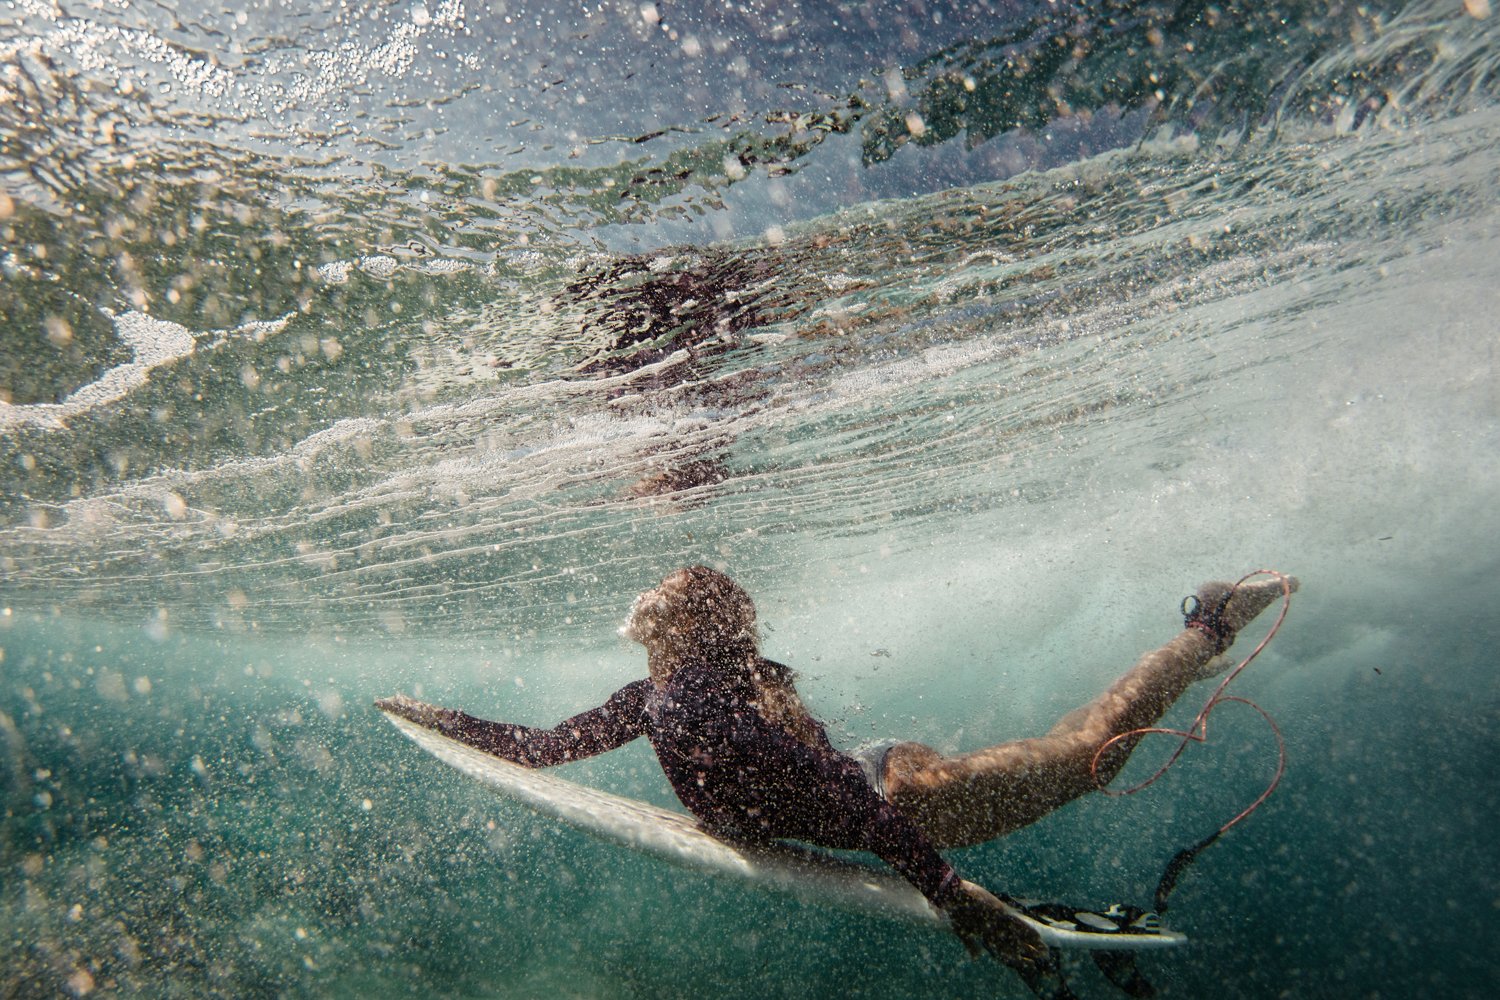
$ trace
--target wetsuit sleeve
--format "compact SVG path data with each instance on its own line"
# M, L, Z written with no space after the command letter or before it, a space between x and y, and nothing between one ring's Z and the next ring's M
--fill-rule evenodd
M620 689L603 705L570 718L549 730L481 719L456 711L447 711L434 728L472 747L528 767L543 767L594 756L619 747L644 734L646 730L645 702L648 680L643 679Z
M710 681L676 689L691 725L711 747L716 745L744 764L739 767L742 801L759 801L759 832L771 837L797 839L827 847L869 851L888 863L941 910L959 890L959 878L918 827L871 788L860 766L850 758L831 749L808 746ZM745 833L757 832L745 818L735 824Z

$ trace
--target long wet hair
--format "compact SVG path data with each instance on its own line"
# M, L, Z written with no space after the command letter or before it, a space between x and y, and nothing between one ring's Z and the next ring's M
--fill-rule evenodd
M781 726L806 745L818 746L817 726L795 689L792 669L759 656L755 606L748 593L727 575L704 566L690 566L667 578L669 582L681 574L687 578L683 585L671 587L670 628L691 656L723 674L731 682L747 683L754 689L752 704L765 720Z

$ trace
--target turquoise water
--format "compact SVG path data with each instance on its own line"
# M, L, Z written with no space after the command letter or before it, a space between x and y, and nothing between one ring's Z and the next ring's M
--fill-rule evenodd
M547 723L597 703L645 666L613 632L636 592L684 562L723 566L756 595L767 653L796 667L804 696L842 744L895 735L955 751L1040 732L1177 629L1176 602L1202 582L1270 565L1304 580L1283 630L1237 686L1277 717L1289 747L1283 787L1184 876L1168 917L1193 943L1142 963L1164 997L1489 997L1500 936L1494 788L1500 406L1495 374L1500 234L1497 22L1487 4L1293 5L608 5L310 4L186 13L122 3L64 11L27 0L0 12L0 945L3 996L1024 996L1019 980L941 935L699 878L547 823L484 793L409 746L368 704L395 689L516 722ZM1275 768L1274 741L1257 717L1229 706L1169 779L1127 800L1092 796L1007 839L951 855L964 874L998 889L1090 903L1148 900L1165 860L1252 800ZM573 778L669 805L674 800L646 747L571 766ZM1112 995L1092 968L1078 968L1080 996ZM1147 744L1132 766L1144 778L1168 749ZM1169 719L1185 723L1209 693L1192 691Z

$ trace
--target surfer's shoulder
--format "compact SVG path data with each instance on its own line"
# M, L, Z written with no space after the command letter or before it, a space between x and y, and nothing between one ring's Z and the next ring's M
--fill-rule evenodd
M753 698L753 688L748 679L701 661L693 661L680 665L668 678L662 692L665 699L679 710L708 715L738 708Z

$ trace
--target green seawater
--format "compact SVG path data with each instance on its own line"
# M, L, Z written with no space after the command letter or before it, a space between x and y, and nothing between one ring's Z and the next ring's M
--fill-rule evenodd
M841 746L895 736L954 752L1040 733L1182 627L1177 602L1203 582L1269 566L1302 579L1281 632L1232 688L1273 715L1286 741L1287 774L1275 794L1187 870L1166 917L1191 943L1141 960L1162 997L1490 997L1500 936L1496 801L1500 402L1495 368L1500 247L1500 22L1485 4L734 4L303 4L182 11L123 3L70 10L19 0L0 13L0 997L1025 997L1019 979L943 934L690 874L528 814L414 749L370 704L398 690L489 717L546 725L596 704L645 671L641 653L614 635L635 594L688 562L725 568L756 597L765 653L796 668L803 696ZM1166 860L1253 801L1276 770L1275 736L1255 712L1229 703L1166 779L1131 797L1089 796L1005 839L950 854L964 876L1016 895L1147 904ZM646 745L566 767L568 778L668 806L676 802ZM1120 783L1147 778L1172 750L1170 740L1143 744ZM1068 959L1079 997L1117 996L1087 961ZM1194 688L1167 718L1185 726L1211 692Z
M130 995L391 995L414 992L457 996L960 995L1022 992L1001 968L970 961L948 937L691 874L547 822L490 795L410 746L367 705L370 694L425 681L429 697L543 722L599 697L638 668L622 648L565 651L594 670L564 683L542 665L485 666L486 643L259 641L164 637L64 619L14 620L5 640L7 994L25 996L93 989ZM1455 611L1468 587L1426 593L1377 648L1361 644L1346 609L1311 581L1291 623L1242 686L1275 712L1287 735L1291 766L1280 792L1191 868L1172 900L1169 923L1193 936L1188 947L1141 961L1164 995L1195 996L1225 981L1233 995L1390 995L1389 982L1422 982L1438 996L1481 995L1490 974L1482 937L1495 891L1482 750L1493 738L1496 704L1474 701L1487 684L1472 635L1488 626L1482 613ZM1214 715L1213 744L1189 756L1165 784L1126 801L1093 797L1000 842L951 854L966 875L1006 889L1096 903L1148 898L1165 859L1255 796L1275 763L1265 729L1225 709ZM963 742L1033 731L1007 711L1012 686L1079 669L1060 652L960 686L926 683L921 713L965 725ZM910 694L882 704L829 704L828 685L811 678L803 687L840 733L945 731L909 717ZM665 803L671 796L647 749L632 747L573 769L578 779ZM984 624L938 618L946 634L912 670L962 673L977 649L1026 645L1016 631L998 643ZM1109 987L1082 963L1073 985L1105 996ZM1444 626L1436 643L1414 619L1426 612ZM859 685L863 698L889 689L872 678ZM871 658L865 649L844 649L845 664Z

